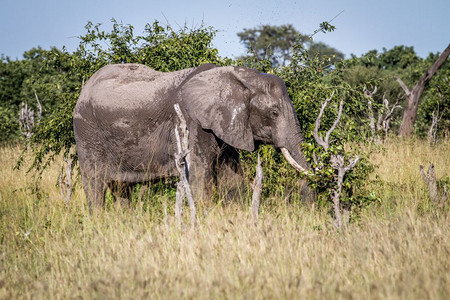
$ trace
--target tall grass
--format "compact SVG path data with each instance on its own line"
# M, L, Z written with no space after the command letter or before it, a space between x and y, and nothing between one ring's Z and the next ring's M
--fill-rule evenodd
M419 164L435 163L438 178L450 176L450 142L431 147L420 141L396 141L385 145L384 149L372 154L371 159L378 166L372 183L380 200L363 211L361 219L342 232L334 232L327 211L312 205L305 205L295 201L291 203L276 199L264 199L258 226L253 224L246 201L200 209L199 224L195 232L177 229L173 219L169 217L170 228L166 228L161 214L143 207L149 203L137 204L130 208L112 206L91 215L87 211L81 186L77 185L71 202L67 205L62 201L56 184L58 172L57 164L44 174L37 192L32 192L34 186L32 178L23 171L11 170L20 151L15 147L0 148L0 299L29 298L93 298L97 299L120 298L210 298L333 299L448 299L450 292L450 233L448 208L439 211L429 203L426 187L418 171ZM174 204L168 202L169 212Z

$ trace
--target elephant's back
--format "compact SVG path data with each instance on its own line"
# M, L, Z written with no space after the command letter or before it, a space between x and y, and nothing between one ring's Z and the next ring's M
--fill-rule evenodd
M88 81L86 85L87 88L92 87L103 84L109 81L113 81L116 83L123 83L129 81L152 81L164 74L160 72L154 70L144 65L140 64L112 64L103 67L94 74Z
M79 99L78 103L89 102L94 107L100 107L110 110L128 110L143 107L149 107L157 102L166 100L170 93L175 90L193 69L187 69L175 72L158 72L144 65L136 64L120 64L118 65L109 65L102 68L89 79L83 89Z

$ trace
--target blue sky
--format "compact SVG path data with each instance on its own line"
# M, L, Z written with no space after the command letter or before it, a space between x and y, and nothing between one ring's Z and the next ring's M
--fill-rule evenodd
M342 11L345 11L331 23L337 27L335 32L315 35L315 40L324 42L346 54L346 58L352 53L360 55L372 49L391 48L396 45L412 46L420 56L425 57L431 52L442 52L450 41L450 0L293 0L259 1L211 0L189 1L154 0L79 0L75 1L61 0L2 0L0 7L0 54L14 58L21 58L23 52L37 46L49 49L51 45L60 48L65 44L71 52L79 44L76 37L85 33L84 27L88 21L105 24L105 29L109 28L111 18L135 26L135 34L141 34L146 23L151 23L156 19L175 28L179 26L197 27L203 22L219 31L214 43L222 56L235 57L245 53L245 49L240 43L236 33L245 28L250 28L263 24L279 25L284 24L293 24L296 29L305 34L311 34L321 22L330 20Z

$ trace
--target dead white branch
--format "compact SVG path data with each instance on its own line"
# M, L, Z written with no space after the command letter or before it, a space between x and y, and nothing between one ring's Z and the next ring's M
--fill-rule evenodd
M187 198L191 213L190 218L191 228L195 228L196 214L196 209L189 182L190 155L189 142L189 133L187 127L186 121L178 104L174 104L174 108L179 118L180 124L175 126L175 136L177 144L177 152L175 155L175 161L176 167L180 175L180 180L177 185L176 201L175 208L175 217L177 218L179 227L181 228L182 205L185 197Z
M25 136L27 140L31 138L34 133L33 134L34 123L35 125L34 116L34 110L30 108L28 108L28 104L27 104L23 102L21 104L21 108L19 116L19 129L21 133Z
M431 145L436 143L436 136L439 122L440 122L443 116L443 112L439 117L439 107L438 105L437 111L433 111L432 114L432 122L429 129L428 133L427 138L428 143Z
M348 163L347 167L345 164L345 159L344 155L338 154L330 154L330 160L332 167L338 172L335 175L336 186L333 190L332 196L333 208L335 216L334 225L336 229L340 229L344 223L345 226L349 220L349 207L342 207L340 200L344 177L347 172L354 167L359 159L359 157L357 157ZM321 109L315 123L315 127L313 135L317 143L322 146L325 151L327 151L329 147L329 138L331 134L336 127L341 118L343 106L343 101L341 100L339 107L338 115L330 130L328 130L324 139L320 136L318 132L323 114L326 107L333 95L333 93L322 105Z
M371 92L367 90L366 86L364 86L363 91L365 96L366 96L368 104L369 121L370 123L369 124L372 134L372 136L375 136L376 134L375 119L374 115L372 102L373 100L373 96L377 91L377 86L375 86L374 90ZM378 121L377 124L378 126Z
M378 134L379 131L383 130L385 140L387 140L389 128L390 128L390 121L393 113L396 108L402 108L398 104L400 98L398 98L395 104L391 108L385 94L383 96L383 109L378 112L377 122L375 124L375 115L373 107L373 97L377 90L376 85L373 91L368 91L364 85L363 92L367 99L368 105L368 110L369 124L372 134L372 138L375 142L380 143L381 141Z
M34 128L39 124L42 114L42 107L39 100L36 92L34 92L37 103L37 107L38 111L37 116L37 122L35 116L35 112L33 109L29 108L27 103L21 102L21 109L19 115L19 130L21 134L25 136L27 140L33 136L34 132Z
M323 102L318 116L315 123L315 128L313 132L313 135L317 143L323 147L326 152L329 146L329 138L332 132L333 132L341 118L343 105L343 101L341 100L339 107L338 115L335 121L330 129L326 132L325 139L319 134L319 130L322 116L326 107L331 100L334 94L334 90L330 97L326 99L324 103Z
M337 154L338 155L332 154L330 160L334 169L337 170L337 175L336 179L337 187L333 192L332 197L335 216L335 221L334 225L338 229L342 227L343 223L346 225L348 223L349 213L349 208L345 208L341 206L340 200L340 196L342 192L342 187L344 179L345 174L356 165L357 161L360 159L358 156L354 159L345 167L345 160L343 155ZM341 211L342 211L344 216L342 216Z
M38 125L41 119L42 115L42 107L37 94L35 90L34 93L36 99L38 111L37 120L37 124L35 125Z
M255 177L252 186L253 191L252 198L252 209L251 207L254 222L257 223L258 219L260 202L262 189L263 171L263 169L261 163L260 155L258 154Z
M399 77L395 77L397 82L398 82L400 86L404 91L406 96L409 97L410 97L411 93L410 89L407 86Z
M381 114L381 118L378 119L381 120L382 118L382 128L384 132L385 137L385 141L387 140L388 136L388 132L390 128L390 121L394 110L401 107L398 103L400 99L401 98L397 98L397 100L393 106L389 108L389 102L384 93L383 98L383 102L385 110L384 114Z

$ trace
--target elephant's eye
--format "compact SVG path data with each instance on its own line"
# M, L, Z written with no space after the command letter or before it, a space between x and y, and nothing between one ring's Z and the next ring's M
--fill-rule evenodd
M271 119L275 119L279 116L279 112L275 110L271 110L270 113L270 117Z

